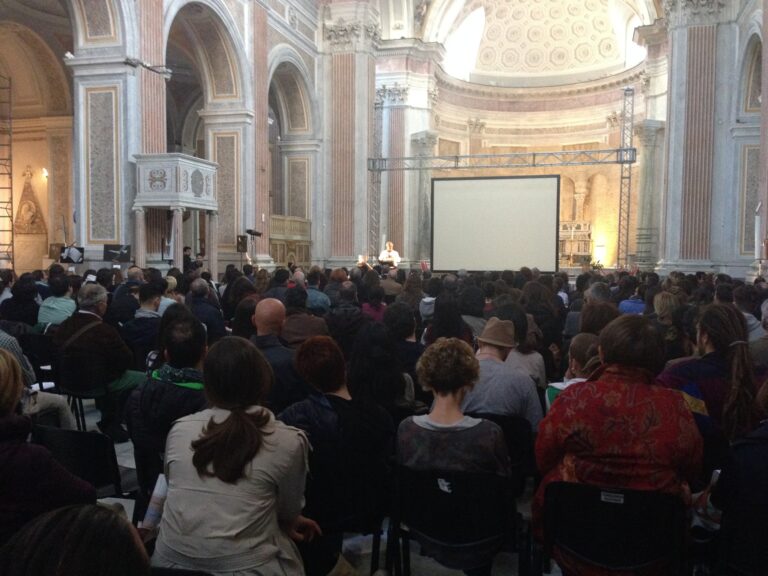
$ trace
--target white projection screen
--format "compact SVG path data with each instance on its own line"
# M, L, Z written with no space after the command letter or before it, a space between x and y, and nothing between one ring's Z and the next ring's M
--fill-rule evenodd
M472 271L485 271L516 270L523 266L535 267L544 272L555 272L558 267L559 198L560 176L544 176L432 179L432 269L439 272L455 271L461 269Z

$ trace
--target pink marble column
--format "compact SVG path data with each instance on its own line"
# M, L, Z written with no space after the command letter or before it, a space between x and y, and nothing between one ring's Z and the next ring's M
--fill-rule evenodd
M146 267L146 227L145 212L144 208L136 208L134 211L134 225L135 239L133 247L134 262L136 266L143 268Z
M268 27L266 10L259 2L254 2L252 4L253 14L254 62L254 111L256 183L256 204L255 227L264 234L255 240L256 252L262 257L269 254L270 240L270 205L269 200L270 157L268 143L268 101L269 97L268 56Z
M173 245L173 258L174 266L181 267L183 263L183 208L177 207L172 209L172 223L171 234Z
M393 242L402 253L404 245L404 222L405 218L404 205L405 173L401 171L394 171L389 173L388 182L388 231L387 240ZM395 106L389 109L389 138L390 142L388 156L393 157L405 157L405 128L406 108L402 106Z
M353 254L354 249L355 165L356 156L355 143L356 119L355 108L356 92L356 61L354 53L333 54L331 62L331 100L334 104L331 125L332 204L333 208L331 254L340 256Z
M762 238L768 238L768 125L768 106L761 106L761 114L762 118L761 127L760 179L758 199L762 202L761 212L762 228ZM761 93L763 98L768 97L768 57L763 49L762 68L762 82ZM768 2L763 2L763 30L768 30Z

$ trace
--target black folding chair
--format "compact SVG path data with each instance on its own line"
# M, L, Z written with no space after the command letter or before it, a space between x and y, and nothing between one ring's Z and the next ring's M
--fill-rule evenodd
M679 496L661 492L603 488L585 484L555 482L547 486L544 507L544 558L546 563L552 555L562 554L580 563L608 570L635 571L657 566L670 576L687 574L687 521L684 503Z
M42 392L44 382L53 382L55 388L54 356L55 350L51 336L47 334L29 333L24 334L20 334L17 338L22 350L34 369L36 381L39 385Z
M388 546L394 546L394 553L388 554L394 564L395 573L400 573L398 542L402 544L402 571L405 576L410 576L410 537L420 542L423 553L449 568L467 570L490 565L498 552L513 541L518 523L522 521L517 512L509 480L492 473L485 473L439 470L417 470L400 466L397 471L396 504L392 515Z
M534 439L530 422L521 416L511 415L501 415L485 413L473 413L467 415L488 420L495 423L502 429L510 458L511 470L511 482L515 498L521 496L525 490L526 479L536 474L534 454Z
M74 475L91 484L96 488L98 497L102 498L111 496L122 497L130 496L123 493L123 482L117 460L113 442L109 437L97 432L84 432L36 425L32 431L32 441L45 447L62 466Z
M68 395L70 406L77 422L78 429L82 431L87 430L83 403L83 399L95 399L104 398L107 394L106 386L108 381L105 375L106 369L97 351L88 358L86 355L66 352L56 354L54 366L56 377L57 386L62 393Z

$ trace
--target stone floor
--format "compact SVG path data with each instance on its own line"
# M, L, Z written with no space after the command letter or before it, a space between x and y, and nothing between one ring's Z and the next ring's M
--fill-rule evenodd
M343 555L335 569L329 576L362 576L370 574L370 566L372 547L372 540L371 536L349 535L344 542ZM417 543L411 541L411 573L415 576L462 576L463 572L446 568L429 558L421 555ZM518 559L516 554L503 552L498 555L494 563L492 576L517 576ZM114 445L119 466L135 470L132 442ZM85 401L86 423L88 430L97 430L96 423L99 419L99 413L91 401ZM533 488L530 486L518 503L519 510L526 518L530 518L530 506ZM133 512L133 501L128 499L105 498L102 502L122 504L129 519ZM382 553L379 565L383 567L386 539L383 538L381 546ZM560 570L554 565L551 572L551 576L561 576ZM377 576L384 576L388 573L381 569Z

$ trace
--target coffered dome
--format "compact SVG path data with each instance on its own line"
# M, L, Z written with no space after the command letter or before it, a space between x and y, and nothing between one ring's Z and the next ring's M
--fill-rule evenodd
M601 78L633 67L645 59L645 50L632 42L633 30L644 23L631 2L620 0L467 0L452 3L452 8L444 12L437 39L446 46L445 70L453 76L473 82L496 85L525 86L564 84Z

